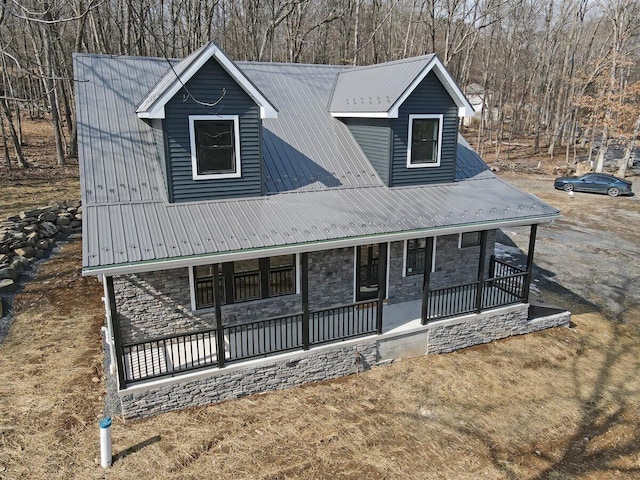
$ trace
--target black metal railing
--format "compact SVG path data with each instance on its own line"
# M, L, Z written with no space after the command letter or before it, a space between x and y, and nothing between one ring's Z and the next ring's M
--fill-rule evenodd
M526 281L528 272L492 257L490 270L495 276L481 282L477 281L459 285L430 290L428 294L424 322L473 313L479 313L484 310L520 303L526 300Z
M301 348L303 344L302 333L302 313L285 316L281 316L234 326L227 326L223 328L226 350L225 363L237 361L279 353Z
M378 305L377 301L366 301L317 310L309 312L309 338L304 338L304 313L298 313L235 325L223 327L224 364L272 355L316 345L377 333L377 323ZM129 385L157 378L172 376L190 371L218 366L222 366L218 355L216 329L206 329L178 335L170 335L124 344L119 368L123 368L125 385Z
M485 288L483 289L482 306L483 310L522 302L525 297L525 289L527 273L523 272L497 278L489 279L484 282Z
M378 301L363 301L350 304L322 309L310 312L310 318L309 341L310 345L315 345L348 339L372 334L377 332L377 317Z
M125 381L128 384L161 377L170 376L188 371L215 366L219 363L216 350L216 329L206 329L178 335L169 335L123 345L123 356L121 368L123 368Z
M426 320L442 319L475 312L477 307L477 291L479 282L473 282L473 283L457 285L454 286L430 290L427 299L427 316Z
M525 273L526 270L514 265L512 265L501 260L492 255L490 262L492 266L490 268L490 274L495 278L508 276L520 273Z

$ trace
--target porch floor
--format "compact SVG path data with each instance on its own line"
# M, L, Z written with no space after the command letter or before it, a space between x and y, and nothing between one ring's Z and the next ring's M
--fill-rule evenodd
M399 303L384 305L383 314L383 334L388 333L394 333L409 330L421 326L421 311L422 301L421 303L421 299Z

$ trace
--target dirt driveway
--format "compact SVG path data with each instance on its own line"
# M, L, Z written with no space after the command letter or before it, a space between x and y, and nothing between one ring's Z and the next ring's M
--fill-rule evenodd
M537 297L547 303L552 303L571 310L575 314L586 312L600 311L610 319L629 320L640 311L640 178L631 178L636 196L612 198L605 195L577 193L570 197L566 192L553 189L553 176L518 176L506 173L501 177L514 185L535 195L561 210L563 217L552 224L541 226L538 230L537 242L535 250L534 291L539 290ZM505 229L505 233L521 250L527 250L529 229Z

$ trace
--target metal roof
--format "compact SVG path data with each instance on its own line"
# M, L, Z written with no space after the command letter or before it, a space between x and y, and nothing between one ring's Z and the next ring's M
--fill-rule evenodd
M165 72L168 64L165 59L82 54L74 56L82 196L84 208L83 237L83 266L86 273L138 271L209 262L214 255L220 261L268 252L316 250L372 242L465 231L502 225L539 223L558 217L558 210L496 178L463 139L459 140L456 183L398 188L385 187L342 122L329 115L326 107L333 79L344 67L276 64L238 63L245 75L268 95L280 111L277 119L264 119L263 130L266 183L271 195L246 199L168 204L159 154L150 125L136 116L135 107Z
M540 223L558 215L557 210L534 197L519 191L496 177L436 185L398 188L371 187L283 193L275 195L237 200L189 203L143 202L131 204L90 205L83 208L87 230L83 263L85 268L101 271L110 266L127 265L139 270L145 262L189 257L190 264L206 263L212 255L245 253L256 256L256 250L272 250L296 247L311 250L323 249L317 243L325 243L324 248L344 246L341 240L348 240L349 244L374 242L373 237L392 239L421 237L428 229L433 234L453 228L457 231L480 229L488 223L495 224Z
M272 100L279 110L278 119L263 119L263 145L265 190L270 193L294 190L314 190L328 188L383 185L375 170L353 138L345 124L333 118L327 110L327 104L331 95L336 76L344 67L313 65L238 62L245 74Z
M473 114L473 108L439 59L435 54L421 56L362 67L351 67L340 72L337 78L334 91L329 106L329 110L335 117L363 116L397 118L398 114L398 108L412 91L417 87L427 74L433 71L440 80L445 88L460 110L461 116Z

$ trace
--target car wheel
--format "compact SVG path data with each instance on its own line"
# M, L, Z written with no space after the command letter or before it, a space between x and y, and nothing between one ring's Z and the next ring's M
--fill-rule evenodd
M616 187L612 187L608 189L607 194L611 197L615 197L619 196L620 192L620 189Z
M563 187L563 190L567 192L570 192L574 190L574 185L570 183L566 183Z

